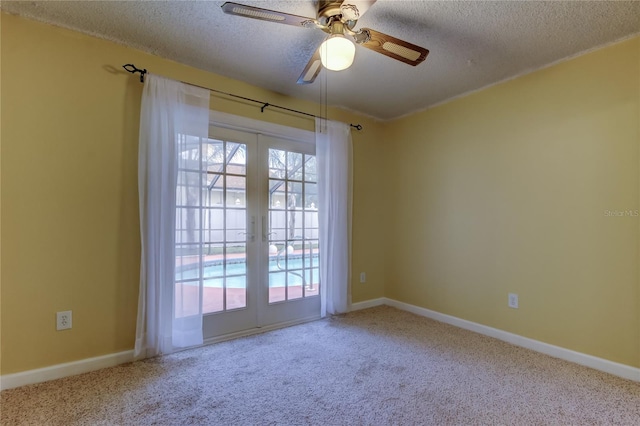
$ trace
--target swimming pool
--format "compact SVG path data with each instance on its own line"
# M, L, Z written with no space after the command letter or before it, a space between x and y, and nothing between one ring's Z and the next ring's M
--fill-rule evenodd
M280 266L289 270L280 269L275 258L271 258L269 262L269 287L284 287L288 281L288 286L302 285L308 283L317 283L319 274L318 270L319 262L317 254L310 258L306 256L304 260L304 271L302 256L289 256L288 259L280 258ZM246 288L246 261L242 259L229 259L226 264L226 275L224 269L223 260L206 261L204 265L203 276L203 286L222 288L226 282L226 288ZM176 267L176 281L197 284L199 276L199 269L196 265Z

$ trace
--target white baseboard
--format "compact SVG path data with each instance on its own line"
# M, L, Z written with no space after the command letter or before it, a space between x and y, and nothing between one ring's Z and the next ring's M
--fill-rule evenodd
M133 350L127 351L60 364L38 369L0 376L0 390L2 390L48 381L114 366L133 361Z
M466 320L388 298L378 298L351 304L351 311L355 311L383 305L387 305L438 321L485 335L525 348L631 380L640 382L640 369L542 342ZM47 381L114 366L133 361L133 350L76 361L33 370L0 376L0 390L8 389ZM205 344L250 334L263 332L319 319L312 317L299 321L294 321L212 339L207 340Z
M122 364L134 361L133 350L85 359L17 373L4 375L0 376L0 390L10 389L31 384L35 384L97 370ZM277 329L300 324L320 319L319 315L305 318L298 320L285 322L235 333L205 340L202 346L236 338L271 331ZM195 348L193 347L185 348L185 350Z
M379 298L375 299L372 299L360 302L352 303L350 309L350 311L355 311L369 308L379 306L385 305L387 300L386 298Z
M441 322L488 336L525 348L571 362L598 370L633 381L640 382L640 368L618 363L546 343L473 322L388 298L383 298L384 304ZM374 307L378 305L380 299L373 299ZM360 302L364 306L367 302Z

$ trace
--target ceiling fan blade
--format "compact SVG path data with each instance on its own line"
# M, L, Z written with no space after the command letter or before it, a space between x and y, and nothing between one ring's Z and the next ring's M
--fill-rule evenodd
M271 10L230 2L226 2L221 6L224 13L229 14L266 21L302 27L314 28L318 26L316 19L295 15L289 14Z
M375 0L344 0L340 7L342 15L342 20L345 21L353 20L353 21L357 20L362 17L367 10L377 1Z
M317 49L312 57L305 67L302 73L298 79L296 84L308 84L313 83L318 75L322 68L321 60L319 52L319 49Z
M363 28L354 35L354 38L359 45L385 55L413 66L417 65L424 61L429 53L429 50L419 46L376 31L368 28Z

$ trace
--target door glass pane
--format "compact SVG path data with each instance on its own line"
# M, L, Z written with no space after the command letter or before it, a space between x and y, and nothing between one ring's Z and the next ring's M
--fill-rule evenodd
M287 283L288 289L288 300L302 298L303 294L302 290L303 286L303 278L302 271L289 271L288 279Z
M204 232L204 241L207 245L208 251L216 250L216 254L221 254L222 252L219 245L211 245L214 243L224 243L224 219L225 211L221 208L205 208L203 212L203 220L205 225Z
M201 186L202 186L202 174L198 172L184 172L178 174L176 193L176 200L177 206L181 207L189 205L193 206L198 199Z
M246 207L246 178L243 176L227 176L226 197L226 205L230 207L235 207L239 208Z
M318 203L317 184L311 183L307 183L303 186L305 187L304 202L304 208L307 210L316 211Z
M303 183L288 182L288 198L287 207L293 209L302 207L303 199Z
M198 264L199 252L199 248L186 244L176 244L176 253L175 272L177 281L184 281L196 279L200 278L200 269Z
M286 271L286 249L287 247L285 241L271 241L269 247L269 271Z
M303 172L303 155L299 153L291 152L287 152L287 180L302 180Z
M268 161L269 165L269 177L273 178L284 179L286 176L286 152L281 150L271 149L270 148Z
M224 171L224 142L219 140L213 140L209 139L206 143L203 143L202 148L202 155L206 166L205 170L209 172L220 172L220 173Z
M286 300L286 272L277 272L273 273L269 273L269 303L280 302Z
M199 314L199 302L200 304L199 286L197 281L188 281L186 282L180 282L175 284L175 315L177 318Z
M279 150L269 149L270 178L269 183L269 221L267 233L269 242L269 303L280 302L319 295L318 262L318 231L317 192L315 162L315 156ZM282 161L286 165L286 173L283 177Z
M200 226L201 212L200 208L183 207L185 208L176 208L176 244L194 244L199 246L201 225Z
M208 279L203 282L203 313L212 313L224 311L224 278L217 278L215 279Z
M305 270L306 276L305 297L313 296L317 296L319 293L319 269L315 268L313 269L309 269Z
M224 244L207 244L205 250L205 256L203 268L203 274L204 278L209 278L224 277L224 269L222 266L221 260L223 257L222 255L224 251Z
M286 211L271 211L269 215L270 219L270 240L286 240Z
M284 210L286 207L286 188L285 181L281 180L270 179L269 184L269 205L271 209L280 209Z
M226 285L227 310L243 308L247 306L247 262L246 264L247 255L246 244L241 243L239 244L228 244L227 249L227 253L225 263L225 274L227 278Z
M246 243L235 243L233 244L227 244L227 251L225 259L225 275L230 276L247 275L246 254Z
M305 178L304 180L308 182L317 182L316 171L316 160L315 156L305 155L305 169L304 174Z
M298 246L303 237L304 223L304 216L302 211L289 211L289 223L290 239L293 240L291 243L296 250L300 248Z
M179 316L198 314L201 297L203 313L221 312L247 307L247 293L246 248L247 232L246 187L246 145L233 142L207 139L201 142L198 149L193 142L181 151L179 181L176 199L178 206L176 213L176 239L175 314ZM202 297L199 293L202 284Z
M231 277L227 278L227 310L230 310L244 308L247 306L246 300L247 286L247 279L246 275L241 276Z
M224 185L224 173L218 173L208 172L206 176L206 187L211 192L206 192L205 194L207 201L205 205L223 204L223 199L224 195L223 191Z
M225 215L226 217L226 241L245 241L247 233L247 218L246 209L226 209Z
M226 157L228 161L226 167L226 173L231 174L242 175L246 175L246 145L230 142L226 142L226 150L227 154Z
M318 239L318 233L319 229L318 226L318 216L317 211L306 211L305 214L305 219L304 238L309 240L314 239Z

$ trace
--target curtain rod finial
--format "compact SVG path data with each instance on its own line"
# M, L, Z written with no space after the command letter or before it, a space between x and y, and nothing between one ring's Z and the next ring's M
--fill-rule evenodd
M140 74L140 80L143 84L144 80L144 77L147 72L147 70L145 69L141 69L137 68L134 64L127 64L123 65L123 67L126 71L133 74L137 72L141 73Z

